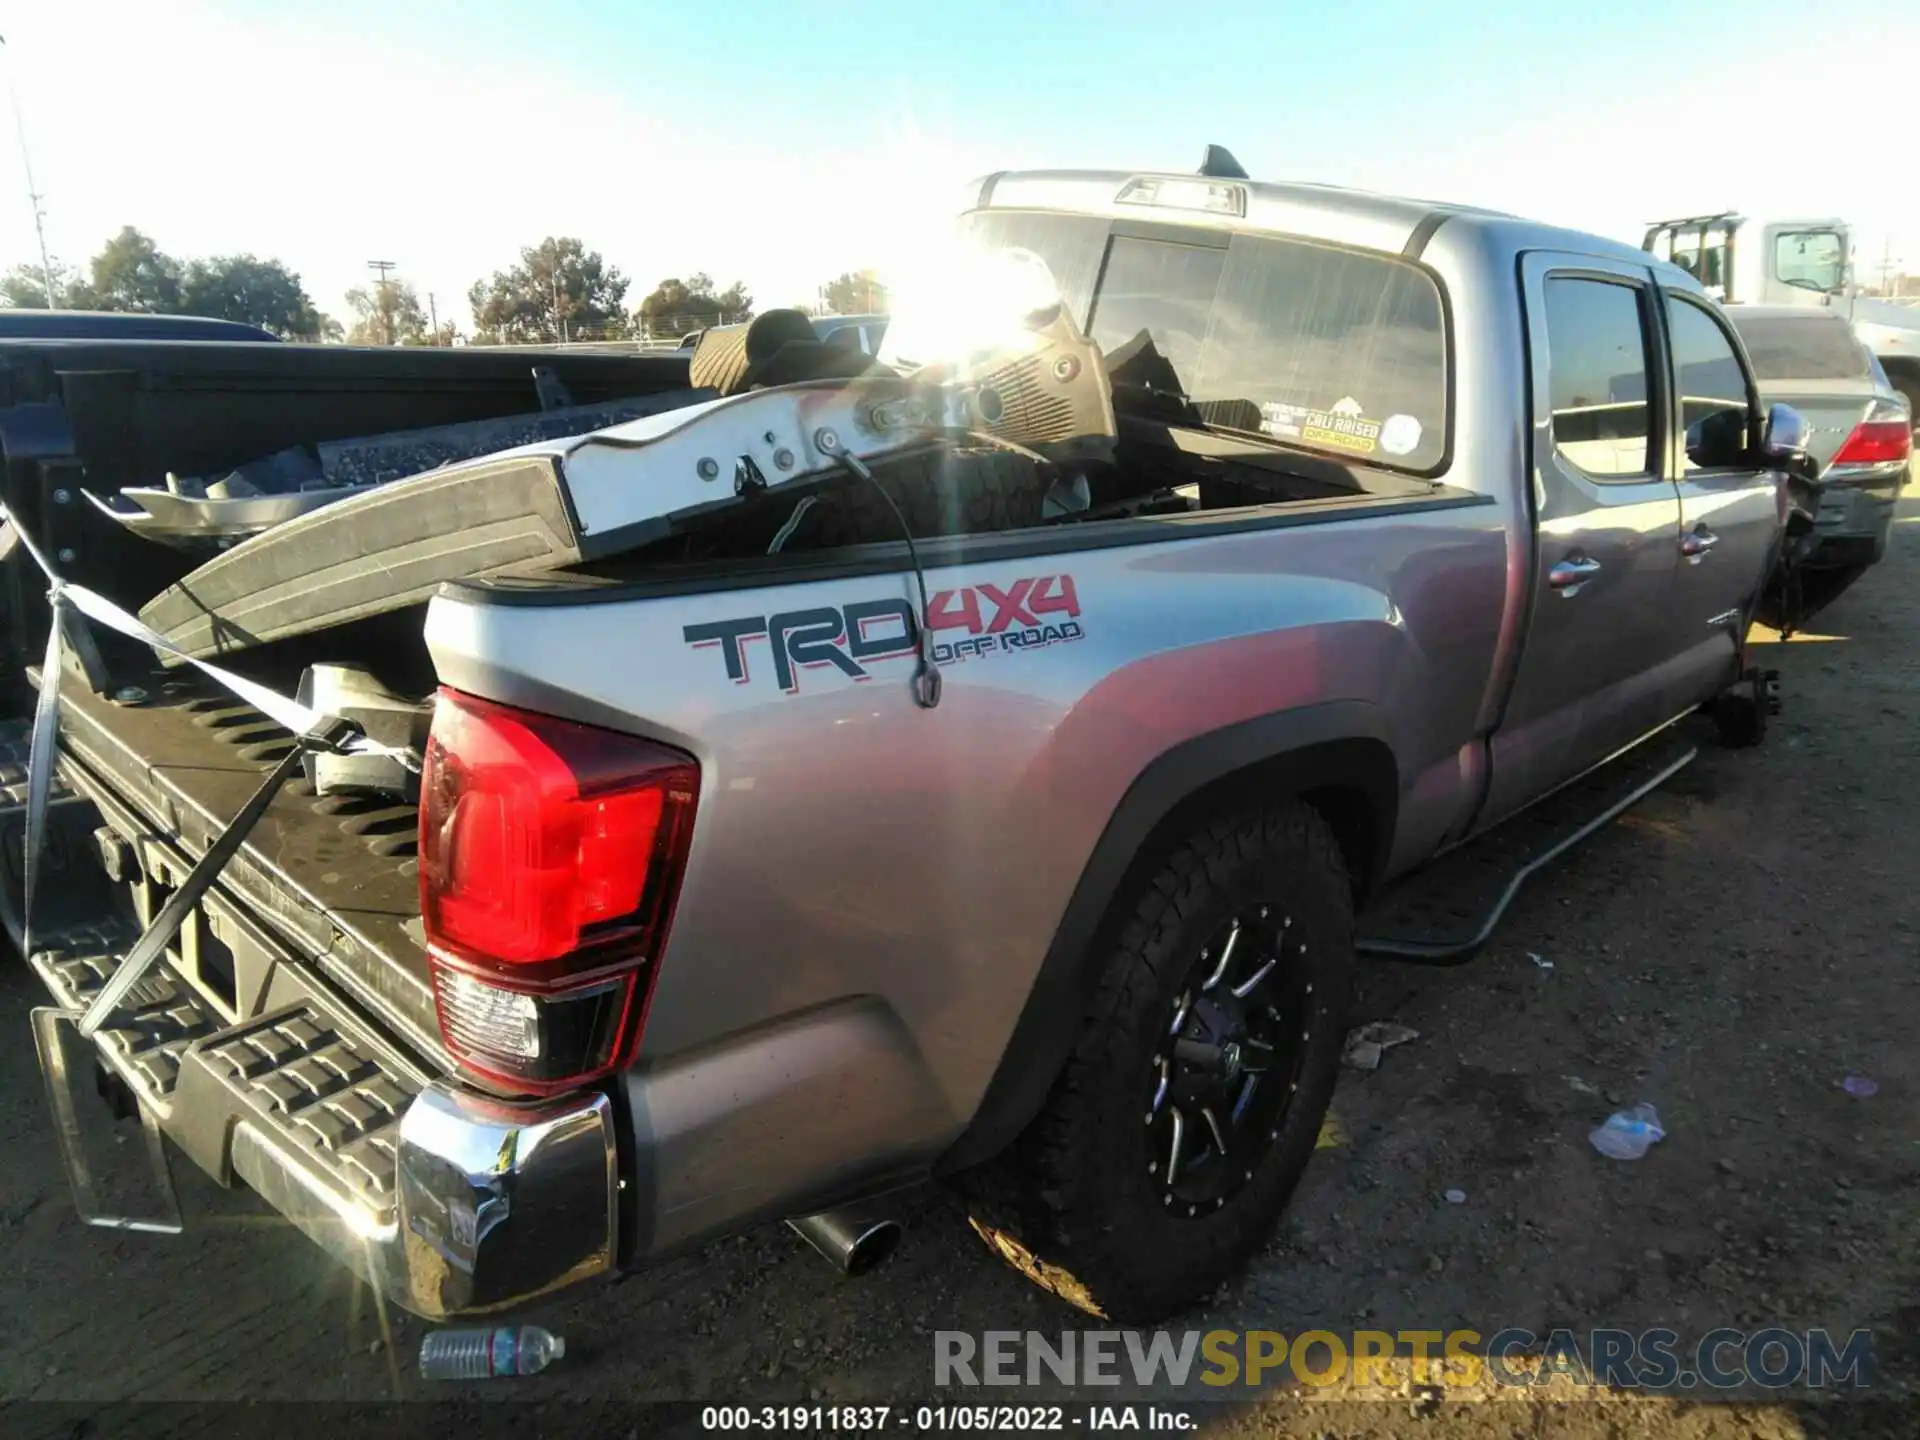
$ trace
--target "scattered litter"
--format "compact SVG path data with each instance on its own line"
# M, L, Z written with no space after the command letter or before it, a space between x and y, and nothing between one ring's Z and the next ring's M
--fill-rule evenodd
M1444 1191L1444 1199L1450 1204L1458 1205L1466 1203L1468 1197L1465 1191L1457 1188L1452 1188Z
M420 1366L423 1378L457 1380L535 1374L565 1354L565 1340L537 1326L524 1326L435 1331L426 1335L421 1343Z
M1554 970L1554 962L1544 958L1539 953L1528 952L1528 958L1538 969L1549 971Z
M1348 1033L1343 1050L1342 1060L1351 1068L1369 1072L1378 1070L1384 1050L1420 1038L1420 1033L1410 1027L1392 1022L1376 1021L1357 1027Z
M1562 1077L1572 1090L1582 1094L1597 1096L1601 1094L1600 1089L1578 1075L1566 1075Z
M1347 1136L1341 1123L1330 1109L1324 1118L1316 1140L1315 1149L1337 1148L1346 1144Z
M1842 1080L1842 1087L1848 1094L1861 1098L1870 1098L1879 1091L1878 1081L1863 1075L1849 1074Z
M1642 1102L1630 1110L1613 1113L1603 1125L1590 1132L1589 1139L1596 1150L1605 1157L1621 1160L1636 1160L1644 1156L1650 1146L1666 1137L1654 1106Z

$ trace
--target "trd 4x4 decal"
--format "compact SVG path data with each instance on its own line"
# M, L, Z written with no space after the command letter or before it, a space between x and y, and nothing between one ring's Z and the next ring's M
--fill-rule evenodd
M741 685L752 681L749 641L768 641L775 683L786 693L798 693L800 670L827 668L857 682L870 678L868 667L875 662L913 656L917 644L914 612L905 600L887 598L685 626L683 640L692 648L720 648L728 678ZM1016 580L1004 587L988 583L934 592L928 602L928 628L936 637L933 649L936 664L951 664L973 657L1039 648L1082 638L1079 601L1070 575L1044 575ZM948 638L937 638L952 631L964 632Z
M1000 651L1016 651L1076 640L1084 634L1077 620L1081 610L1071 575L1045 575L1014 581L1003 589L989 583L934 593L928 602L928 626L935 634L934 659L943 664ZM967 634L948 640L938 639L942 631L961 630Z

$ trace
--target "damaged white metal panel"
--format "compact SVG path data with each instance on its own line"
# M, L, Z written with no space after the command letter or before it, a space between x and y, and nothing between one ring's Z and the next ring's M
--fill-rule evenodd
M582 554L591 557L624 549L657 521L700 513L756 491L815 481L841 469L840 450L867 458L924 444L941 430L965 430L981 423L965 390L911 387L895 379L818 382L745 393L553 443L577 525Z

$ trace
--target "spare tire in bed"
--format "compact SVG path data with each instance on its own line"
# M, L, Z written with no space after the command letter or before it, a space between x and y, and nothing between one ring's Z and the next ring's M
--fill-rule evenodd
M1052 468L1014 450L987 447L942 449L875 463L874 477L899 508L899 517L869 482L850 476L818 491L818 502L804 519L786 549L820 549L901 539L902 517L915 537L1004 532L1040 524L1044 498L1055 477Z

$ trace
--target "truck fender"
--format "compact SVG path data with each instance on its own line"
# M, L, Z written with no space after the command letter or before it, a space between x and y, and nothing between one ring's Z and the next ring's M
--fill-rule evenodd
M1360 894L1377 880L1391 850L1399 796L1398 768L1378 708L1364 701L1335 701L1250 719L1188 739L1161 754L1139 773L1118 803L1081 874L998 1065L969 1126L935 1164L935 1174L950 1174L981 1163L1009 1144L1037 1113L1072 1047L1099 979L1108 924L1116 922L1115 903L1173 845L1219 805L1307 794L1327 808Z

